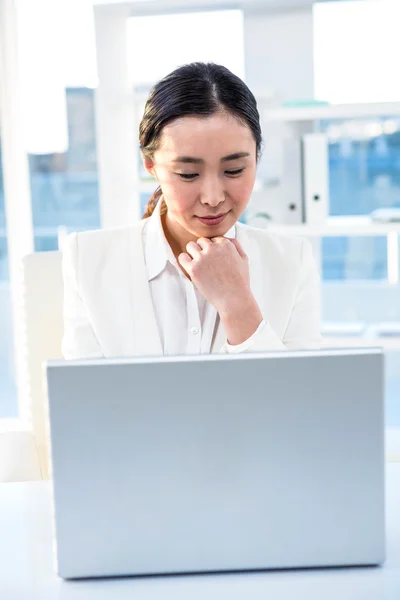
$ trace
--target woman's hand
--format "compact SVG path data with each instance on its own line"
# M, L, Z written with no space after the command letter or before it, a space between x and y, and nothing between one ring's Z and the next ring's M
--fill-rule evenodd
M192 281L202 294L216 309L219 314L230 344L235 345L242 343L254 333L262 321L262 314L251 291L248 258L238 241L230 238L218 237L211 239L201 238L194 242L190 242L186 247L187 252L179 255L178 260L183 269L187 272Z

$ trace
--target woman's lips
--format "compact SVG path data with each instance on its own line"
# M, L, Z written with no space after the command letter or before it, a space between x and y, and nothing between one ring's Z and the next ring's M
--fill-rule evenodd
M220 224L225 218L228 213L224 213L224 214L214 217L201 217L197 216L197 219L202 223L209 226L215 226Z

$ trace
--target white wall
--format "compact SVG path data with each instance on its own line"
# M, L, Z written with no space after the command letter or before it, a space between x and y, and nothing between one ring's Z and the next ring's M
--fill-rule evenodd
M282 100L293 99L309 99L314 97L313 38L313 19L312 6L292 11L274 12L244 10L245 67L246 81L256 95L262 95L269 90L276 91L280 96Z

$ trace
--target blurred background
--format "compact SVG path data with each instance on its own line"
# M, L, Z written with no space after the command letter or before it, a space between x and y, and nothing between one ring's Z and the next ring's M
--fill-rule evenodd
M399 242L400 225L396 221L396 206L400 211L400 79L398 75L400 4L397 0L320 1L302 0L195 0L140 0L131 2L75 0L1 0L0 127L0 418L17 416L20 412L23 371L16 366L24 351L18 308L25 292L19 278L19 264L24 253L57 251L66 232L125 224L140 218L147 200L157 186L140 167L137 131L147 94L156 81L178 66L195 60L222 63L246 81L258 100L264 136L264 149L253 197L242 220L253 225L311 238L321 270L324 332L333 345L383 345L387 352L387 425L400 427L400 321ZM303 185L313 171L312 156L294 165L301 169L296 183L287 151L309 134L318 135L328 151L324 175L326 216L314 218L302 209L294 216L294 196L301 198ZM375 217L377 209L391 209L382 222Z

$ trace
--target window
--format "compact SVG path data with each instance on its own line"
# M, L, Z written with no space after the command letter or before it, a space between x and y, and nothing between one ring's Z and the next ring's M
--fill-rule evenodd
M16 391L13 370L13 360L11 302L10 287L8 281L7 235L6 226L2 162L1 141L0 135L0 418L17 417Z
M319 3L314 5L314 33L315 87L317 99L334 103L368 103L400 101L400 80L397 76L400 41L397 30L400 19L400 3L396 0L358 1ZM323 122L320 127L329 135L330 211L332 215L368 214L376 209L387 207L400 207L400 119L392 117ZM388 272L386 238L367 237L350 237L346 238L325 238L322 243L323 275L325 280L342 280L337 285L332 281L323 285L323 306L325 319L341 322L357 321L365 323L400 322L400 313L398 297L399 287L387 283ZM400 425L399 395L400 391L400 354L397 349L386 354L386 424L392 428ZM371 345L378 345L376 341L371 339Z
M61 226L75 230L99 227L99 209L94 108L94 89L97 83L97 76L92 5L86 2L55 3L50 0L21 0L16 6L18 29L18 62L25 147L29 154L29 159L32 211L36 249L56 249L54 241L57 237L57 228Z
M400 17L400 5L397 0L356 0L358 1L321 3L314 6L314 46L316 99L333 103L367 103L400 100L400 79L396 77L400 40L396 30ZM321 128L329 134L330 210L331 215L345 215L368 214L377 208L400 206L400 120L393 118L323 122ZM385 280L388 274L386 238L325 238L322 243L323 269L323 279L360 279Z
M398 68L398 58L400 51L400 38L398 34L398 24L400 20L400 3L396 0L355 0L343 2L314 3L314 44L315 90L316 98L336 104L345 103L381 102L398 101L400 97L400 81L397 76Z
M19 103L25 149L28 153L35 251L58 250L59 227L76 230L97 228L100 224L94 105L94 90L96 79L92 10L90 3L55 3L50 0L22 0L15 4L17 29L14 70L18 66ZM8 272L5 202L1 166L1 149L0 145L0 417L18 416L14 368L14 359L9 277ZM17 347L18 355L24 350Z
M330 215L354 215L369 214L378 208L400 207L400 119L396 118L326 122L321 124L322 129L329 135L330 207ZM323 279L363 279L384 280L388 279L387 250L387 237L354 237L352 238L330 238L323 240Z
M89 88L66 88L69 147L65 153L38 154L29 156L33 216L35 239L35 250L40 251L57 249L57 228L63 226L70 230L94 229L100 226L94 108L94 90Z

